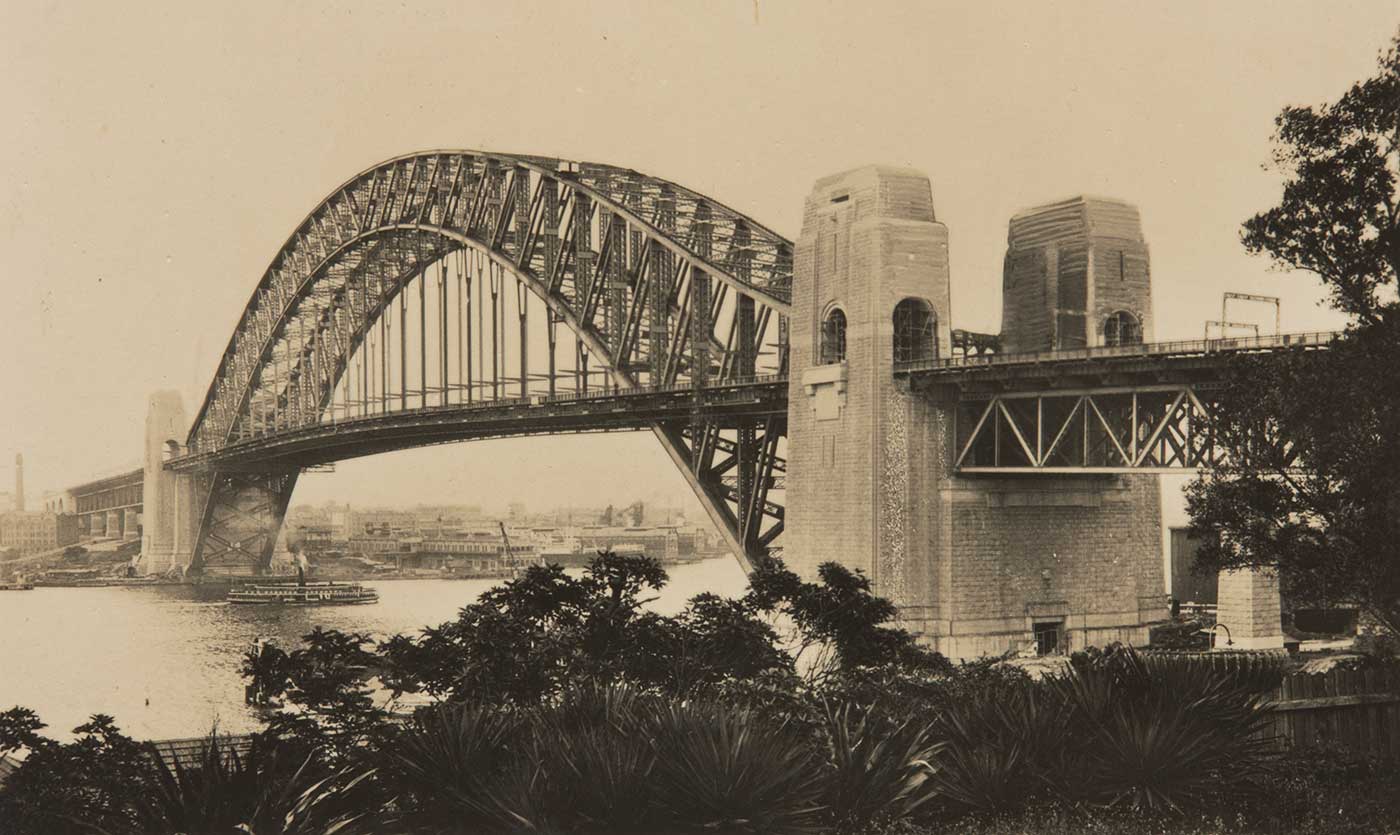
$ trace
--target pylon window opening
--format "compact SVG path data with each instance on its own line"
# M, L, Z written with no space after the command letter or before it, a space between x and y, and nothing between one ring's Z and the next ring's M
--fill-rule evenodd
M838 308L834 308L828 314L822 325L820 349L820 364L838 364L844 362L846 358L846 334L847 324L844 312Z
M1120 311L1111 315L1105 320L1104 331L1104 345L1111 346L1140 344L1142 340L1142 330L1138 319L1132 314L1125 311Z
M925 300L909 298L902 301L896 306L893 316L893 359L896 364L935 359L937 355L935 333L936 317L930 305Z

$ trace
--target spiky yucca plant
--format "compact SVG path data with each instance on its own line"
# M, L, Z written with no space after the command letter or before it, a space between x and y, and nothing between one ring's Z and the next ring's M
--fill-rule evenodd
M1066 755L1072 758L1078 778L1065 787L1071 797L1150 812L1180 812L1206 807L1214 798L1247 790L1263 773L1270 755L1271 741L1264 733L1270 718L1267 704L1268 688L1277 681L1277 661L1222 662L1195 656L1145 655L1131 648L1117 648L1092 664L1077 664L1064 674L1047 677L1044 687L1064 700L1073 711L1076 731Z
M365 788L373 770L324 772L316 766L314 754L293 764L280 757L277 749L258 742L246 758L211 734L199 753L197 764L188 767L176 758L167 759L153 746L149 747L153 777L147 791L132 800L139 831L148 835L184 833L242 832L251 835L343 835L374 830L378 805Z
M911 719L893 724L878 721L868 713L846 703L838 707L827 703L824 712L830 759L823 795L830 817L838 831L864 831L875 825L886 825L905 818L933 797L929 776L935 768L933 761L943 748L944 744L931 741L928 726Z
M497 786L525 732L525 722L513 711L487 706L448 704L419 709L412 723L386 744L384 775L398 793L399 825L412 831L436 833L471 832L495 826L499 820L496 794Z
M659 811L653 800L652 774L659 754L652 743L649 720L652 707L634 688L624 685L587 684L566 693L560 701L535 708L528 713L529 733L492 797L498 822L507 829L537 832L646 833L659 831Z
M787 725L763 723L753 713L719 704L675 703L658 708L653 718L654 743L658 753L653 781L656 802L671 826L665 831L698 831L795 835L820 831L825 808L822 802L823 776L821 765L801 739Z
M1061 758L1069 728L1069 715L1062 699L1049 698L1030 682L994 690L974 692L946 704L935 720L931 734L944 744L928 783L941 805L949 812L1001 812L1019 809L1036 796L1055 793L1063 768Z

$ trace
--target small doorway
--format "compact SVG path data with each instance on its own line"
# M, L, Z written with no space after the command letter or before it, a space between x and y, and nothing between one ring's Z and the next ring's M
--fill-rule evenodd
M1033 636L1037 655L1042 656L1061 654L1064 650L1063 620L1057 620L1035 623L1033 625Z

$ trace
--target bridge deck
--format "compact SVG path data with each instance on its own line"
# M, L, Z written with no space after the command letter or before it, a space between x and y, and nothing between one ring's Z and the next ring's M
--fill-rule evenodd
M967 395L981 390L1003 391L1010 387L1042 387L1062 390L1072 386L1100 390L1110 385L1133 385L1139 376L1149 376L1158 382L1190 380L1197 382L1217 377L1220 364L1230 356L1253 353L1268 353L1288 349L1324 349L1340 334L1328 331L1241 338L1173 341L1011 354L987 354L899 363L894 367L895 376L906 378L919 387L954 386ZM1124 375L1120 382L1105 382L1106 375Z
M507 399L404 410L301 427L233 444L220 450L187 455L168 461L166 467L173 470L297 468L430 444L519 436L644 430L657 422L685 420L696 414L718 422L741 417L787 416L787 377L770 375L705 387L698 393L690 386L641 387Z
M435 443L531 435L644 430L658 422L684 420L698 415L710 421L786 414L788 383L786 375L768 375L707 386L699 391L688 385L612 389L411 409L313 424L235 443L218 450L185 455L167 462L167 468L180 471L218 469L276 470L303 467ZM1177 341L1016 354L987 354L897 364L893 372L920 389L953 386L963 401L1018 389L1048 389L1060 395L1139 390L1169 381L1207 382L1217 376L1221 362L1230 356L1294 348L1323 349L1338 335L1330 331L1248 338Z

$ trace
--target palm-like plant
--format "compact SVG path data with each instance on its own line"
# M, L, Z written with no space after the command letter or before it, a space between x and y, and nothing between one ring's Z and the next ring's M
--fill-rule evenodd
M397 805L401 811L400 824L411 830L434 833L475 831L495 825L499 815L494 795L498 779L507 767L512 749L522 735L523 722L515 712L487 706L450 704L423 708L415 714L413 722L387 743L384 754L384 776L398 793Z
M1027 683L995 691L976 692L946 704L933 725L933 736L946 743L929 778L929 788L938 795L943 805L955 811L1000 812L1019 809L1038 794L1053 792L1065 770L1061 759L1069 731L1069 716L1062 700L1044 695L1032 684Z
M1277 663L1264 661L1230 662L1227 667L1213 660L1187 656L1148 656L1124 647L1092 665L1078 665L1065 674L1046 678L1046 688L1062 697L1074 712L1077 732L1069 756L1077 763L1080 779L1067 788L1071 795L1096 802L1155 812L1180 812L1202 806L1223 793L1240 793L1263 773L1271 744L1264 732L1269 720L1265 688L1277 680Z
M652 721L658 756L653 777L657 804L676 830L787 834L818 832L825 808L821 801L824 774L809 748L787 725L762 724L752 713L720 704L675 703L658 709Z
M657 810L651 798L651 779L657 756L646 720L650 706L632 686L586 683L567 693L559 703L542 705L528 713L529 731L492 798L499 823L508 830L591 832L654 832L657 828Z
M298 761L294 768L280 758L276 749L259 744L244 757L211 734L190 767L174 756L168 759L153 746L149 747L153 775L147 790L133 800L138 833L244 832L253 835L321 835L372 831L377 804L364 788L374 771L323 773L317 766L314 754Z
M909 718L892 726L877 721L867 712L856 711L850 703L837 707L825 704L825 725L830 747L830 763L823 797L830 810L830 815L839 831L861 831L877 824L887 824L907 817L934 796L928 777L934 769L932 762L945 746L931 741L928 727Z

